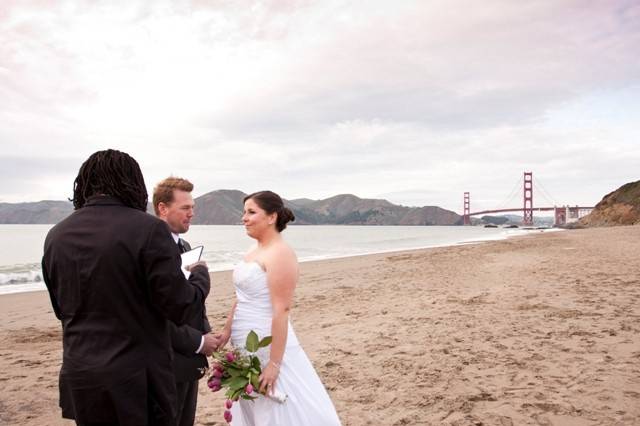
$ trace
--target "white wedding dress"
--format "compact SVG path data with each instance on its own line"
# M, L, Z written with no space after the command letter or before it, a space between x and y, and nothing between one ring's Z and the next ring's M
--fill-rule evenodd
M292 327L289 322L286 347L275 388L287 395L287 399L283 404L261 395L254 401L240 400L232 405L232 426L327 426L340 425L340 421L330 398L312 365L299 343ZM237 299L237 303L232 323L231 342L236 347L244 348L248 333L252 330L256 332L260 339L271 334L272 308L266 274L257 262L242 262L233 270L233 278ZM268 362L270 346L259 350L257 354L264 366Z

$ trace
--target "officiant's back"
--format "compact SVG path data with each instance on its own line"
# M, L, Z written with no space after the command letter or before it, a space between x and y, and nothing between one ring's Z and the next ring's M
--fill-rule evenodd
M146 213L147 195L137 162L123 152L108 150L95 153L82 165L74 186L74 213L51 229L45 240L43 262L43 274L56 316L61 320L63 329L63 360L60 376L60 403L63 417L75 419L78 424L103 422L113 424L171 424L175 415L175 385L173 380L167 318L180 324L191 307L200 304L210 290L207 267L201 266L192 271L199 279L187 281L178 266L179 253L164 222Z

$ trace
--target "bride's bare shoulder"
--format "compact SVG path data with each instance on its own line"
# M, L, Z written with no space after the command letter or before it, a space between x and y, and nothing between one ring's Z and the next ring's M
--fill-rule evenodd
M286 262L290 262L297 263L297 257L294 250L285 242L283 241L275 244L271 247L266 254L269 261Z

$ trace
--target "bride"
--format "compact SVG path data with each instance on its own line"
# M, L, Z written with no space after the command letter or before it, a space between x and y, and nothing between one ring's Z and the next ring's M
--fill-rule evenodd
M253 329L261 338L272 335L272 345L257 351L263 367L260 379L260 390L272 394L276 390L287 395L286 401L282 403L261 396L254 401L240 400L234 404L231 410L233 426L302 426L311 425L324 426L341 425L331 400L308 358L300 345L289 320L289 314L298 277L298 267L296 255L280 234L294 218L293 212L285 207L280 196L270 191L262 191L246 196L244 202L243 223L249 236L257 241L257 246L250 250L232 273L237 298L220 336L222 346L230 339L234 346L243 347L248 333Z

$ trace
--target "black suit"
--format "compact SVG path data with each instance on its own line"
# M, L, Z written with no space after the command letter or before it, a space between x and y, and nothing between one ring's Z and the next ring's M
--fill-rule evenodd
M180 270L178 250L165 223L147 213L127 207L115 198L106 195L90 198L85 205L50 230L45 241L42 265L44 278L55 314L61 320L63 329L63 360L60 375L60 403L63 417L75 419L78 424L161 425L175 425L176 407L176 390L172 370L172 353L167 319L183 324L195 308L198 312L209 291L209 276L206 267L196 267L188 282Z
M174 360L173 365L177 391L177 407L178 411L177 422L178 426L193 426L194 422L197 403L198 381L203 375L204 368L209 367L205 355L196 354L196 350L200 347L202 340L202 335L211 331L210 325L206 316L206 309L203 301L200 311L194 311L183 325L178 326L170 322L170 332L172 345L174 352ZM189 243L184 240L180 239L182 252L191 250Z

